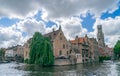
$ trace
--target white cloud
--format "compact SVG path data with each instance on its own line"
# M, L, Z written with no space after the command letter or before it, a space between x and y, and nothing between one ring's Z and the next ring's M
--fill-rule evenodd
M118 0L114 1L116 0L94 0L90 1L84 0L73 0L75 1L71 0L39 0L41 1L37 0L24 0L18 1L14 0L8 1L10 0L0 0L0 17L6 16L13 17L19 17L23 18L33 14L39 9L45 9L42 11L46 11L47 13L43 17L44 19L47 15L49 19L50 18L55 18L66 17L70 17L74 15L80 15L80 13L86 13L88 10L92 12L93 13L98 14L102 14L100 13L109 9L109 11L114 11L117 7L116 2L117 4Z
M87 33L87 29L83 28L81 24L81 20L77 17L72 17L70 18L62 18L58 20L57 20L59 24L60 26L61 24L62 29L64 33L64 34L68 40L71 39L75 38L77 36L85 36L83 35ZM57 22L56 21L56 23L57 23Z
M114 11L117 7L116 3L119 1L115 0L117 1L113 0L108 0L110 1L106 0L101 0L103 1L99 0L94 0L90 1L84 0L73 0L75 1L71 0L46 0L48 1L44 0L40 0L42 1L39 1L39 3L42 7L43 8L46 10L47 10L48 16L48 18L57 18L66 17L70 17L74 15L80 15L82 13L86 13L88 10L91 11L91 12L96 14L99 15L103 12L109 9L110 12L111 10Z
M22 33L17 30L16 31L16 26L14 25L10 27L0 27L0 44L1 42L0 47L6 47L18 44L22 44L24 40L23 36L22 38Z
M26 32L29 37L30 37L35 33L33 32L38 32L36 31L43 33L41 34L45 34L46 30L45 32L46 28L46 27L42 21L37 22L35 19L26 19L22 21L21 20L18 24L17 22L17 29L18 29L22 32Z
M0 13L0 17L6 17L4 16L11 17L24 18L25 17L32 13L39 8L39 7L36 1L34 0L28 1L30 0L23 0L19 1L15 0L8 1L10 0L0 0L0 10L1 8Z
M114 40L117 40L120 33L119 28L120 28L119 23L120 25L120 17L116 17L115 19L111 19L111 18L104 20L100 20L99 17L102 14L100 13L107 11L108 9L110 13L116 10L117 8L117 4L118 0L93 0L89 1L85 0L39 0L24 0L18 1L14 0L8 1L10 0L0 0L0 18L3 17L13 17L22 18L22 20L15 25L13 25L9 27L0 27L0 42L3 43L0 47L6 46L5 47L12 45L10 46L17 44L16 42L18 42L20 44L24 43L28 38L32 36L34 32L38 31L42 33L43 34L50 32L53 28L57 29L59 28L55 25L54 25L51 27L46 27L46 25L41 21L39 21L39 22L32 18L31 17L36 14L37 11L41 9L42 10L42 14L41 18L46 21L50 20L62 25L62 28L64 33L68 40L69 39L75 38L76 35L80 36L84 36L85 34L89 34L90 37L96 37L97 30L96 29L96 25L101 24L103 25L103 30L105 34L106 38L110 39L106 42L106 43L111 46L113 46L115 42ZM94 30L94 32L88 32L87 29L82 27L81 20L77 17L72 17L75 16L85 15L88 11L93 14L97 18L96 23L95 23L93 28ZM25 37L21 34L24 32L28 33L27 34L27 36Z
M47 28L44 24L44 23L40 21L38 22L34 19L27 19L23 20L14 25L13 25L9 27L0 27L0 44L1 42L0 47L7 47L19 44L21 45L25 43L29 38L33 36L34 32L38 32L37 31L43 34L48 33L46 32L50 32L53 27L57 27L56 26L52 26L52 28ZM23 33L27 34L25 37L23 34Z
M111 47L113 47L118 39L119 39L120 35L120 29L119 31L120 25L120 17L118 16L119 17L115 17L115 19L111 18L108 18L104 20L98 19L96 19L96 23L95 23L93 28L95 29L95 33L97 31L97 27L96 26L100 24L102 25L104 34L105 36L105 41L107 39L106 43Z
M120 38L120 35L114 35L112 36L106 36L105 38L109 40L107 42L106 40L106 45L108 45L110 47L114 47L116 43Z

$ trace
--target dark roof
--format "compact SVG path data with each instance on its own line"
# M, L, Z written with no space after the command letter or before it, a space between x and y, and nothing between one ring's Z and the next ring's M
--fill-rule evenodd
M61 29L61 26L58 30L54 31L51 32L43 35L43 36L48 37L52 40L54 40ZM29 43L29 45L32 40L32 38L31 38L27 40L27 43Z
M45 37L49 37L52 41L53 40L57 37L57 33L58 34L60 30L56 30L56 31L51 32L44 35Z

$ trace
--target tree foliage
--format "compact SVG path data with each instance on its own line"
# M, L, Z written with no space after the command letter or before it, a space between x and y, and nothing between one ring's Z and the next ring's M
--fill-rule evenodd
M39 32L35 32L35 33L32 39L30 46L30 58L29 63L34 64L39 64L45 66L52 65L54 62L53 52L52 49L52 45L49 38L42 36Z
M3 49L1 47L0 52L0 61L3 60L4 56L5 53Z
M103 60L111 60L111 57L109 56L100 56L99 58L99 62L102 63L103 63Z
M115 58L118 58L116 59L120 58L120 41L119 39L114 47L114 50Z

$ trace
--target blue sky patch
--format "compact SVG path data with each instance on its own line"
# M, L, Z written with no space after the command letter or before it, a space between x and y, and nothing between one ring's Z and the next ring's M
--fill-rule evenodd
M37 20L35 21L39 21L43 19L41 17L42 15L42 11L38 11L36 15L33 17Z
M27 32L22 32L22 36L26 37L28 35Z
M102 13L102 14L100 18L103 19L105 19L109 17L114 18L117 16L120 16L120 5L117 10L116 10L112 13L107 12L109 11Z
M56 23L52 21L50 21L50 20L46 22L47 21L45 21L41 18L42 14L42 11L38 11L36 15L33 17L37 20L35 21L43 21L47 27L52 27L50 26L56 25Z
M51 21L45 22L44 20L44 24L45 23L47 27L52 27L53 25L57 25L55 22Z
M93 28L92 28L96 20L96 19L93 18L94 15L91 15L89 12L88 14L87 12L86 17L80 16L80 18L84 21L81 22L83 27L83 28L87 28L88 32L92 32L93 30Z
M11 26L12 25L20 21L19 19L15 18L12 19L4 17L5 18L1 18L0 21L0 25L4 26L5 27Z

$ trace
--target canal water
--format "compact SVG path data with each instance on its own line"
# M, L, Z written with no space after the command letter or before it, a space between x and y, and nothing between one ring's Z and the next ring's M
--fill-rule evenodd
M0 76L120 76L120 63L116 62L115 63L111 63L95 64L80 64L72 66L61 66L43 67L45 68L38 66L40 65L30 65L19 63L19 64L12 62L14 63L10 63L0 64Z

